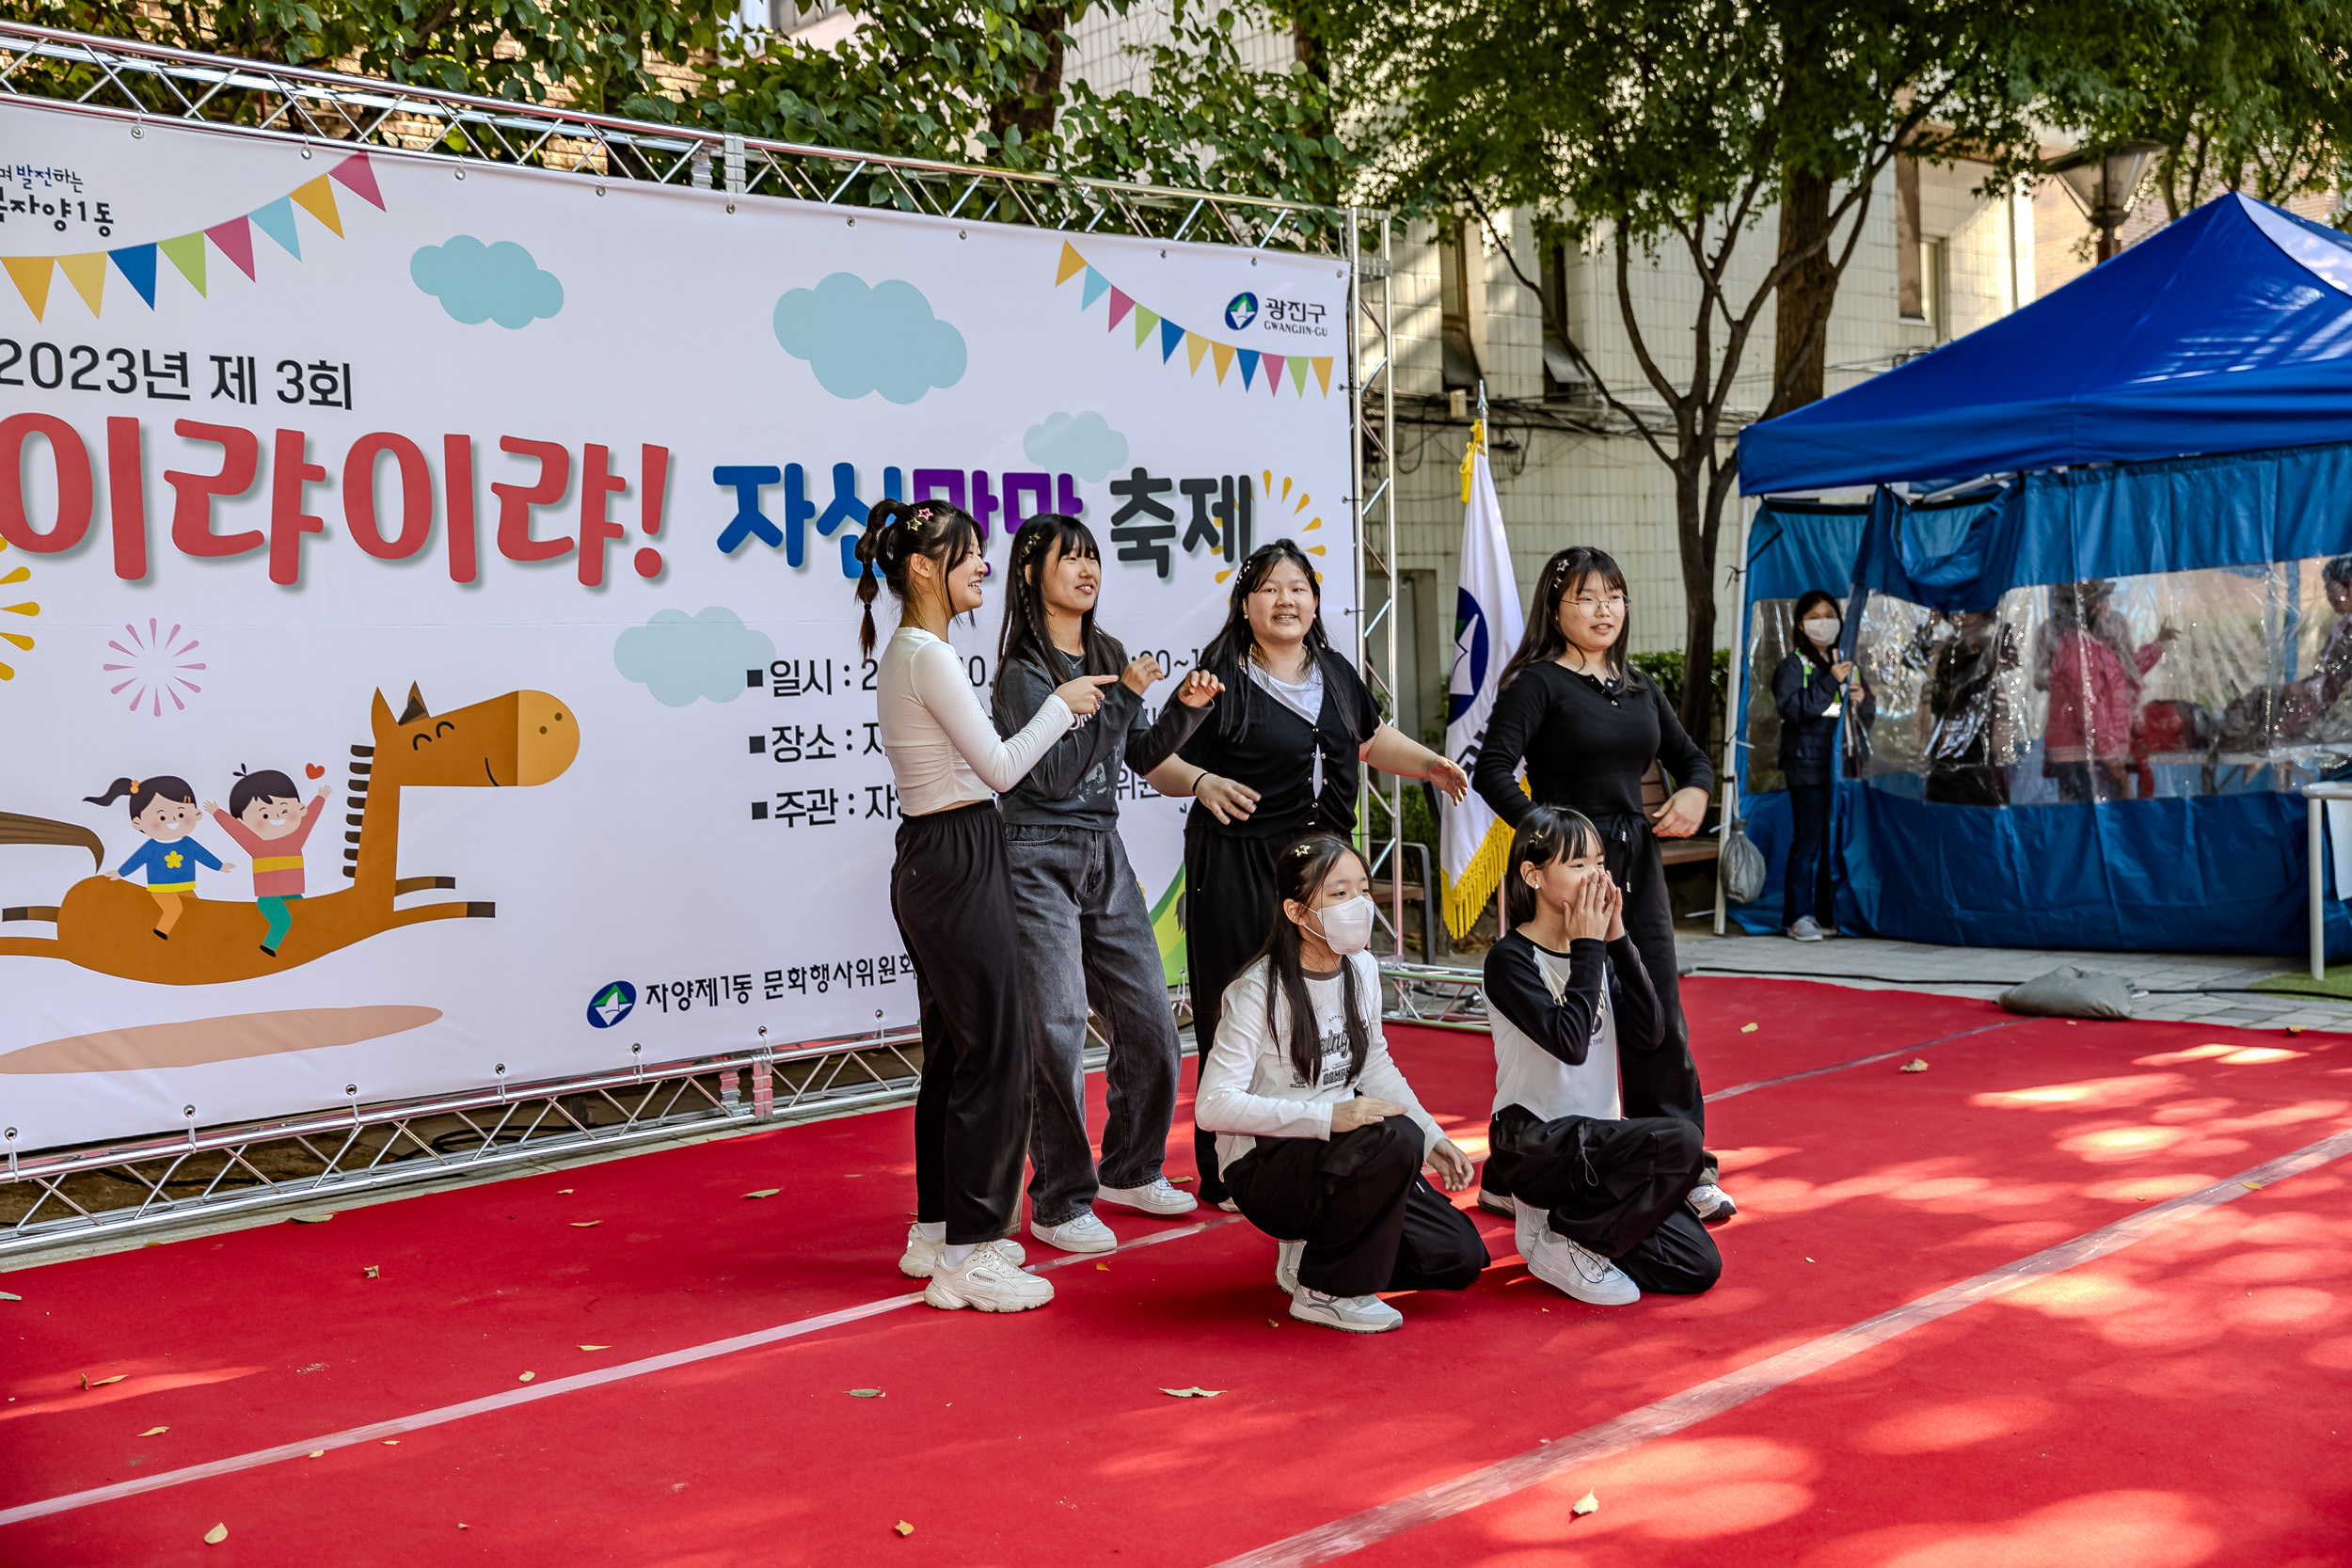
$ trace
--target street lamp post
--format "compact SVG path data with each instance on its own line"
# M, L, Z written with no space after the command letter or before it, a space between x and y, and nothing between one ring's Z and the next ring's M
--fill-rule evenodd
M2045 164L2046 171L2058 177L2071 198L2098 232L2097 260L2103 262L2117 254L2116 230L2128 219L2137 192L2153 158L2166 150L2161 143L2126 142L2093 150L2079 150Z

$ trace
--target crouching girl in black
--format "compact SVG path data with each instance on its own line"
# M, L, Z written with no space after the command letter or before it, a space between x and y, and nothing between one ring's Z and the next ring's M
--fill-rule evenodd
M1498 1069L1487 1170L1513 1195L1518 1244L1532 1273L1576 1299L1597 1305L1629 1305L1645 1289L1664 1293L1702 1293L1720 1276L1721 1259L1712 1239L1685 1201L1707 1164L1697 1127L1676 1117L1623 1117L1619 1050L1656 1052L1665 1037L1661 1010L1623 917L1623 893L1606 872L1603 842L1593 822L1573 810L1535 807L1526 812L1515 834L1504 881L1512 931L1488 951L1483 976Z
M1291 1317L1349 1332L1381 1333L1402 1325L1402 1316L1376 1292L1469 1287L1489 1259L1473 1225L1420 1175L1424 1160L1437 1169L1449 1191L1461 1191L1471 1178L1469 1158L1440 1132L1388 1053L1382 1032L1378 967L1368 952L1374 912L1364 863L1343 839L1320 832L1295 841L1274 857L1279 907L1265 942L1225 991L1213 1051L1201 1069L1195 1119L1216 1134L1222 1179L1243 1215L1279 1242L1276 1282L1292 1295Z

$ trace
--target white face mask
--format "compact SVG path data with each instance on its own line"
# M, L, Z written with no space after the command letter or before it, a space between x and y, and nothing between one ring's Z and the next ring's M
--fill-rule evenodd
M1819 646L1826 647L1837 638L1841 625L1840 617L1818 617L1808 619L1803 623L1803 628L1806 636Z
M1315 911L1325 944L1337 956L1343 958L1366 951L1370 946L1376 907L1368 896L1358 895L1340 903Z

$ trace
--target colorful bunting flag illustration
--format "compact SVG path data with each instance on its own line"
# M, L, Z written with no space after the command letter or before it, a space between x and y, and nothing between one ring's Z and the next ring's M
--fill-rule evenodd
M72 256L0 257L0 263L37 321L43 319L55 273L60 271L95 317L101 315L110 265L151 310L157 303L159 253L201 298L209 297L206 252L207 240L250 281L259 281L252 234L257 227L292 259L301 261L300 233L294 214L297 207L332 234L342 238L344 228L334 187L338 185L382 212L386 205L367 154L355 153L278 198L217 224L159 241Z
M1073 243L1065 241L1057 258L1056 287L1083 277L1078 307L1085 312L1107 295L1105 331L1115 331L1132 316L1134 349L1140 351L1156 334L1162 364L1168 364L1181 345L1187 355L1187 373L1197 375L1205 357L1213 362L1216 383L1223 385L1231 369L1238 362L1243 390L1253 389L1262 373L1269 395L1279 397L1286 370L1293 394L1303 399L1311 368L1322 395L1329 396L1333 356L1289 356L1242 348L1192 332L1141 303L1085 259ZM298 190L293 199L306 199Z

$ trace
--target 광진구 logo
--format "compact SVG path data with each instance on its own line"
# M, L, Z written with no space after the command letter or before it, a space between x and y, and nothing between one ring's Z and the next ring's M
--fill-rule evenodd
M596 991L586 1007L586 1020L592 1027L602 1029L612 1027L622 1022L632 1010L637 998L635 988L627 981L614 981Z
M1225 321L1230 329L1238 331L1248 327L1256 318L1259 309L1258 297L1252 293L1245 291L1232 297L1225 310Z

